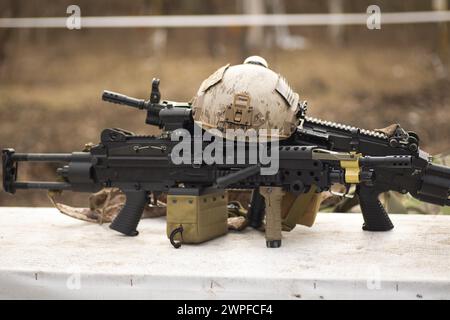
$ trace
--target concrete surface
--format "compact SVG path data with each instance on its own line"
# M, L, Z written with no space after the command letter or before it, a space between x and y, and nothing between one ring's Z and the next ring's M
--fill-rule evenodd
M71 219L52 208L16 208L2 207L0 211L0 299L28 298L49 299L107 298L142 299L266 299L450 299L450 216L390 215L396 227L387 233L371 233L361 231L362 216L358 214L320 214L313 228L299 227L289 233L284 233L283 246L278 249L266 249L263 233L250 229L240 233L236 232L200 245L184 245L176 251L165 237L165 218L143 220L139 225L140 235L134 238L124 237L109 229L107 225L97 225Z

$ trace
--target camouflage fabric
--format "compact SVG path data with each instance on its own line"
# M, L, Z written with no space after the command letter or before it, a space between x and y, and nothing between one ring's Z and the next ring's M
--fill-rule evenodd
M299 111L299 95L293 91L285 79L281 75L266 67L261 57L251 57L242 64L230 66L229 64L218 69L202 83L197 93L192 100L192 109L194 122L207 131L214 129L213 135L220 135L227 136L227 129L241 129L245 131L250 129L259 130L278 129L276 133L268 130L267 135L272 138L281 139L286 139L296 130L299 120L297 115ZM234 140L234 135L229 137Z
M124 194L117 188L106 188L89 196L89 208L81 208L69 206L58 201L59 197L61 193L55 193L49 192L49 198L56 208L62 213L75 219L102 224L103 223L109 223L113 221L124 205L126 198ZM248 224L246 216L247 211L239 201L230 201L228 205L228 229L233 230L240 231L246 228ZM152 218L166 215L166 203L158 199L156 205L153 198L144 209L142 218Z
M231 230L241 231L246 228L248 224L247 215L247 211L242 205L239 201L230 201L227 206L228 210L228 229Z
M89 196L89 208L78 208L66 205L58 201L60 193L53 193L49 192L49 198L57 209L62 213L77 219L90 222L103 223L107 223L112 222L124 205L126 197L118 188L106 188ZM157 200L157 202L149 201L148 205L144 208L142 218L149 218L162 216L166 214L166 205L164 202Z

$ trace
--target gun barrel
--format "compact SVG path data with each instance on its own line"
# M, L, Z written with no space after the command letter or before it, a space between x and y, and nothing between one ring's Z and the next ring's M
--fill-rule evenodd
M55 154L49 153L12 153L10 157L11 160L16 161L24 161L47 162L69 162L72 158L72 154L66 153L53 153Z
M28 182L13 182L12 184L12 188L17 189L38 189L57 190L70 190L72 186L70 183L58 182L48 182L34 181L30 181Z
M140 109L144 109L146 107L146 103L145 100L131 97L118 93L106 90L104 90L102 96L102 100L108 102L123 105L125 105Z
M421 187L414 196L418 199L424 201L439 205L450 205L450 201L449 197L450 193L450 168L444 166L430 163L425 170L424 174L422 177L422 182Z

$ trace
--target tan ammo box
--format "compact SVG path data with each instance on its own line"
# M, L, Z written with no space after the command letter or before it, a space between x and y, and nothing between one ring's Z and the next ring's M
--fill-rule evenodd
M168 194L167 199L167 235L173 244L173 240L183 243L200 243L217 237L226 234L228 230L227 221L228 214L227 209L228 198L225 191L221 191L202 195L176 194Z

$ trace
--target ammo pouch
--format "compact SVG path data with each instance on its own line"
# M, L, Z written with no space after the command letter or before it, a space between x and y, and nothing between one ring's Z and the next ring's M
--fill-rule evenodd
M200 243L217 237L226 234L228 230L227 220L228 216L227 207L228 201L226 193L224 190L218 192L199 194L197 190L185 189L178 194L169 193L167 197L167 235L172 244L176 248L180 247L181 243Z
M322 200L321 193L315 193L315 186L311 186L310 192L298 195L288 192L287 191L283 197L281 207L282 229L285 231L291 231L298 224L304 225L310 227L313 225Z

